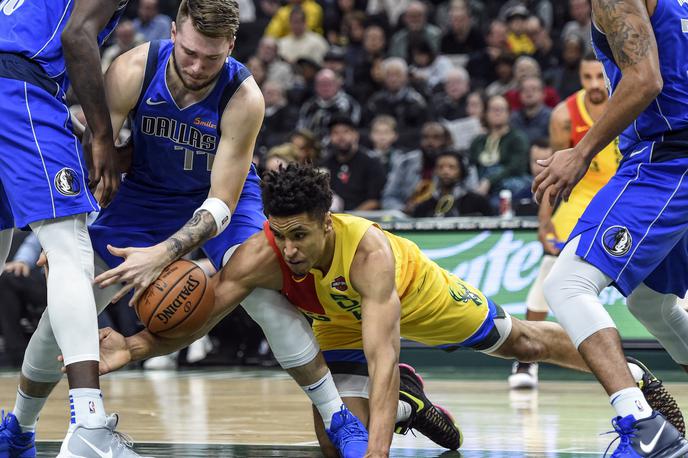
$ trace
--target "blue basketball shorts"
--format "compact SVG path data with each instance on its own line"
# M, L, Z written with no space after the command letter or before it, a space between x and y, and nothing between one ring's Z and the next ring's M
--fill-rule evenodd
M641 142L624 152L624 158L617 172L593 199L575 227L569 239L580 236L576 254L599 269L612 279L612 284L626 297L641 283L660 293L670 293L683 298L688 288L688 143L667 142Z
M0 77L0 123L3 127L0 131L0 229L24 227L33 222L46 219L51 219L98 210L98 206L87 185L88 178L81 145L72 132L69 110L62 100L42 88L18 79Z
M205 194L192 199L187 196L158 196L133 192L124 184L111 204L101 212L97 219L89 228L94 250L105 262L111 268L120 264L124 260L109 253L107 244L120 248L131 247L148 247L164 241L184 226L205 199ZM231 247L242 243L251 236L262 229L265 219L258 180L247 179L239 201L232 215L229 226L219 235L207 241L202 248L217 270L221 269L224 256Z

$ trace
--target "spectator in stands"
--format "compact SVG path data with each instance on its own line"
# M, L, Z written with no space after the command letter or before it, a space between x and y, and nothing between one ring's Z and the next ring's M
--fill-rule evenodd
M250 71L253 78L258 85L262 86L266 80L267 73L266 72L266 68L263 62L257 57L253 55L246 63L246 68Z
M446 56L438 55L432 48L426 40L420 40L412 43L410 47L411 59L410 74L413 85L419 92L425 95L429 95L434 92L435 88L445 81L448 72L454 67L451 62Z
M427 122L422 126L421 133L420 148L392 156L390 168L382 198L382 205L384 209L404 210L409 200L414 194L418 188L425 188L430 181L435 164L435 160L439 153L452 146L450 133L443 125L437 122Z
M290 143L295 146L299 162L304 163L316 164L320 162L320 150L321 148L320 143L315 135L309 129L298 129L292 133L290 137Z
M380 200L385 181L384 169L379 159L359 145L359 133L355 124L350 118L340 116L332 119L329 126L330 130L330 142L326 158L322 164L331 174L331 186L334 193L343 200L343 211L351 211L374 210L380 208Z
M520 130L526 134L530 143L542 138L547 139L549 136L549 125L552 109L548 107L544 104L544 89L542 80L538 77L527 77L521 81L520 90L520 97L522 108L516 111L512 112L510 122L512 128Z
M466 67L475 86L483 89L498 78L496 70L498 59L508 52L507 39L507 30L506 25L501 21L495 20L490 23L486 37L486 47L470 55L468 63Z
M486 103L485 95L482 91L476 90L468 94L467 98L467 102L466 109L468 116L476 119L480 120L481 125L484 118Z
M534 15L529 17L526 23L526 30L528 35L534 43L536 50L532 57L535 58L544 74L559 66L559 59L552 39L548 31L543 25L542 20L537 16Z
M378 69L385 55L386 45L386 36L383 28L377 25L370 25L364 30L363 47L363 52L359 55L358 59L348 63L345 72L345 82L347 90L361 103L365 103L375 92L381 89L381 80L376 79L373 75L373 70Z
M280 167L286 167L289 163L298 162L298 153L294 145L290 143L286 143L270 148L266 155L264 170L263 172L279 170Z
M505 14L507 29L508 27L507 37L507 41L510 52L515 56L526 55L530 55L534 54L536 49L534 44L526 32L526 22L530 15L530 13L526 7L521 4L518 4L509 9Z
M487 96L502 95L516 87L516 82L514 76L514 57L510 54L506 53L497 57L495 64L495 71L497 78L484 89Z
M317 74L321 69L320 65L312 59L307 57L302 57L297 60L294 66L295 74L294 83L288 93L288 98L290 102L297 106L301 106L308 99L315 96L315 78Z
M589 0L569 0L569 13L572 19L571 21L565 24L562 30L561 37L565 38L571 35L576 35L584 46L582 53L592 51L591 34L591 9Z
M536 17L540 20L547 31L551 31L554 20L554 9L550 0L509 0L500 7L498 16L501 20L505 20L507 13L515 6L520 5L525 7L533 15L530 17Z
M442 54L456 54L467 55L471 53L479 51L485 47L485 41L482 34L477 27L473 24L469 8L465 0L453 0L450 5L449 12L449 28L443 35L441 39L440 50Z
M359 13L365 22L365 13L360 10L365 8L365 5L356 0L337 0L331 2L326 6L324 14L324 22L325 36L330 44L343 46L350 42L351 37L349 33L350 22L352 13ZM360 34L357 41L360 43L362 36L363 24L361 23L361 27Z
M336 74L343 80L345 76L345 72L348 66L346 62L350 62L347 57L346 50L338 46L331 46L323 59L323 68L332 70Z
M353 11L345 15L342 27L342 31L344 35L341 46L344 50L344 55L347 62L354 62L358 61L364 52L363 45L365 34L367 18L362 11Z
M323 32L322 26L323 20L323 11L321 6L314 0L288 0L287 5L280 7L270 21L265 31L265 35L278 39L285 37L294 32L292 28L291 13L293 9L298 8L304 12L308 30L322 36Z
M412 146L416 144L416 137L420 126L428 117L427 104L423 96L409 85L409 78L408 67L404 59L393 57L383 61L384 83L384 89L374 94L367 105L368 119L380 114L389 114L397 120L400 136L400 142L402 146Z
M415 217L447 217L470 216L490 216L494 213L487 198L468 190L464 183L466 175L464 158L454 150L449 150L441 153L437 156L431 184L423 193L415 196L407 207L407 211Z
M432 111L432 116L434 120L443 121L450 121L467 117L466 105L467 103L467 96L470 89L470 77L467 71L463 67L453 68L447 72L442 90L437 92L433 97L430 108Z
M560 66L551 70L548 74L548 78L561 97L565 99L567 97L581 89L580 78L575 76L579 74L579 68L585 48L583 43L577 35L572 34L565 37L562 52L562 62ZM593 53L593 51L588 51L588 53Z
M42 269L35 267L41 251L41 247L36 236L31 232L23 241L11 262L5 264L4 273L0 273L0 301L2 313L0 313L0 331L4 339L7 358L12 367L20 367L28 340L23 328L20 324L21 319L29 313L29 306L33 305L36 310L36 314L40 316L47 303L47 286L45 277Z
M122 54L144 42L144 37L136 32L133 22L125 18L124 20L120 21L115 30L115 42L104 51L101 58L101 68L103 72L106 72L113 60Z
M319 34L308 30L306 26L306 16L303 9L299 6L294 6L290 11L289 15L290 33L278 40L278 52L281 58L290 63L294 63L300 58L309 58L320 64L329 47L327 41Z
M401 17L412 2L409 0L368 0L366 9L366 13L376 19L382 24L391 26L391 28L396 28Z
M278 43L276 39L265 35L259 42L256 52L256 57L261 60L266 70L266 81L274 80L279 81L287 90L292 86L294 78L294 74L290 64L281 59L278 54Z
M169 39L171 34L171 18L165 15L159 13L158 4L158 0L140 0L138 5L137 16L132 23L137 32L143 36L145 41L152 41L156 40Z
M265 105L265 114L262 126L256 142L256 147L261 156L270 148L284 142L295 127L298 119L298 113L296 109L293 105L287 103L285 89L281 82L272 80L268 80L263 85L261 89L264 97Z
M322 137L326 135L331 120L338 116L344 116L348 118L358 127L361 117L361 108L357 101L343 90L341 77L329 69L321 69L315 77L315 96L304 103L299 112L298 127L309 129L318 136Z
M370 141L372 145L371 153L375 156L379 158L385 170L385 176L390 172L392 158L404 153L394 145L398 139L397 124L395 119L388 115L379 115L372 120L370 132Z
M553 152L548 139L540 138L531 143L529 151L529 167L531 180L535 176L544 168L536 162L542 160L549 158ZM538 205L534 200L530 187L524 187L521 192L513 195L512 200L513 211L516 216L537 216L538 212Z
M477 165L479 182L476 192L484 196L490 196L494 207L496 205L496 198L500 190L509 189L515 194L528 186L529 180L527 176L528 153L529 143L526 136L523 132L510 128L509 123L510 110L507 100L502 96L493 96L488 99L485 117L485 122L487 133L479 136L472 143L469 151L471 162Z
M522 108L520 89L523 81L527 78L532 77L541 78L541 70L536 60L529 56L520 56L516 61L514 65L514 78L510 89L504 94L509 103L511 111L518 110ZM544 104L553 109L559 103L560 98L556 90L550 86L544 86Z
M434 51L438 54L440 47L441 31L438 27L427 22L427 6L421 1L414 0L409 5L404 13L403 19L404 27L393 35L390 44L389 55L393 57L398 57L410 61L410 46L412 42L422 40L427 41Z

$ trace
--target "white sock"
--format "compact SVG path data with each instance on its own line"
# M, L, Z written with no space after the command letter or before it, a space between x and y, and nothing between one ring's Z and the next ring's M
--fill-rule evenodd
M316 382L310 385L301 387L318 410L322 418L326 429L330 428L332 417L335 413L339 412L343 402L339 395L330 371L328 371L326 375Z
M15 415L23 432L35 432L36 424L39 415L48 397L32 397L26 394L19 388L17 388L17 394L14 408L12 413Z
M405 401L399 400L398 404L396 420L396 423L407 420L411 416L412 412L412 406Z
M636 420L650 417L652 413L652 409L647 402L639 388L634 387L624 389L612 394L610 397L610 402L615 409L618 415L622 418L629 415L633 415Z
M70 423L70 430L76 427L76 424L84 424L94 426L100 426L104 424L106 420L105 412L101 390L90 388L69 389L70 411L71 416Z
M633 363L629 362L628 361L628 366L631 373L633 377L635 382L637 383L642 380L643 374L644 376L644 371L637 365Z

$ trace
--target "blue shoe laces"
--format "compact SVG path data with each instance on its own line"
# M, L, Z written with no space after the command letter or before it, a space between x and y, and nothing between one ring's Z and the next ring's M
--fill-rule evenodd
M351 414L345 406L342 406L340 412L343 422L341 427L336 432L337 441L341 445L338 448L342 449L347 443L354 441L367 441L368 437L367 431L362 426L358 420Z
M612 425L615 430L599 434L602 435L612 434L616 433L617 437L612 440L605 451L603 458L606 457L608 452L614 443L618 440L621 440L617 448L611 456L611 458L618 457L622 453L632 451L631 440L632 438L636 437L636 428L632 427L629 429L624 429L619 423L620 417L612 418Z

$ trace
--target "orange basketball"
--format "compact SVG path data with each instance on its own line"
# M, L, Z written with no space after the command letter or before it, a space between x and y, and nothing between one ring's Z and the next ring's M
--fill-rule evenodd
M165 268L155 282L150 285L139 299L136 305L136 312L139 318L150 332L159 336L172 338L190 335L199 330L207 320L212 310L214 303L214 294L208 278L203 270L195 263L185 260L178 260Z

